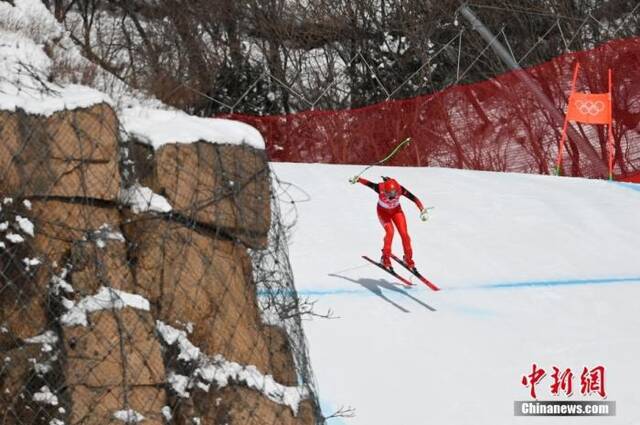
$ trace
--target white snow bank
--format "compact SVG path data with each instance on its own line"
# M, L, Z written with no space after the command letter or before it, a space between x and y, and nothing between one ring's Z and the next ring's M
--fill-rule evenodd
M120 114L120 121L126 132L142 142L151 145L155 150L168 143L191 143L199 141L227 144L240 144L245 143L255 148L264 149L265 145L263 138L256 128L244 123L227 119L205 118L191 116L181 111L162 110L136 106L123 109Z
M245 143L256 148L265 149L264 139L256 129L244 123L229 120L195 117L169 107L135 90L83 57L79 49L72 41L69 33L53 16L40 0L14 0L15 6L5 2L0 2L0 92L0 110L14 111L19 108L28 113L49 116L58 111L89 107L99 103L107 103L116 109L125 132L156 148L168 143L189 143L200 141L229 144ZM83 70L89 67L97 74L90 84L103 92L91 87L69 84L80 80ZM61 67L69 71L56 76L56 70Z
M113 103L107 95L89 87L77 85L70 85L63 87L47 82L52 63L40 46L31 40L15 34L0 30L0 37L3 41L0 45L0 101L0 109L13 112L19 108L24 110L28 113L49 116L58 111L69 109L88 107L102 102ZM0 3L0 16L3 13L1 9L6 8L7 3Z
M162 213L170 212L172 208L166 198L153 192L150 188L136 184L128 188L120 190L119 199L122 203L131 207L132 211L136 214L148 211Z
M27 35L37 43L41 44L52 38L60 38L63 34L62 28L42 2L38 0L14 0L14 6L8 3L0 3L0 25L4 28L10 28L23 35Z
M87 63L61 26L41 2L36 0L15 0L15 7L5 2L0 2L0 60L0 110L15 111L18 107L28 113L49 116L57 111L87 107L103 102L113 103L107 95L91 88L72 84L63 86L49 82L55 62L44 51L45 44L56 51L55 56L69 65L77 65L81 63Z
M0 2L0 80L0 110L15 111L18 107L29 113L48 116L55 112L67 109L85 108L104 101L114 107L114 98L127 103L157 104L129 87L110 73L96 66L83 56L80 50L72 40L68 31L58 22L40 0L14 0L12 5L7 2ZM91 69L95 74L90 83L93 88L73 84L86 77L86 69ZM55 73L59 69L63 69L63 73Z
M219 389L232 383L241 384L258 391L274 402L289 407L296 416L300 402L309 397L309 390L303 386L291 387L283 385L275 381L271 375L264 375L253 365L244 366L234 362L226 360L223 356L217 355L211 358L205 355L189 341L185 332L174 328L157 320L156 328L167 344L172 345L177 343L180 351L179 359L187 361L198 361L198 366L191 378L171 372L166 379L179 397L186 398L190 396L187 390L196 386L205 391L209 391L209 385L214 382Z
M142 296L129 293L115 289L102 286L96 295L85 297L76 304L73 304L65 314L61 318L62 325L67 326L73 326L78 325L87 326L88 323L87 314L93 312L108 309L121 309L126 307L130 307L147 311L150 309L149 301Z
M14 112L18 109L23 109L26 113L46 116L50 116L56 112L90 107L96 104L103 103L112 104L111 99L105 94L91 88L83 86L75 85L53 88L51 92L46 93L36 90L25 89L24 87L20 88L11 89L12 86L8 86L0 82L0 110L4 110ZM0 56L4 53L0 47Z

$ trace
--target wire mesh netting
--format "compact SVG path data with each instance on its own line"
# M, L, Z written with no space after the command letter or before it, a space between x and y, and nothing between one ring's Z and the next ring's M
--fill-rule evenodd
M376 162L407 136L412 136L412 144L390 161L389 165L438 166L484 170L525 172L549 174L554 169L562 123L562 119L570 90L572 73L576 62L580 63L581 69L576 87L578 91L601 93L608 92L608 68L613 72L613 134L615 147L614 174L625 176L640 170L639 89L640 38L607 42L592 50L563 55L543 64L524 70L507 73L485 82L453 87L436 93L403 100L390 100L363 108L338 111L307 111L295 114L272 116L261 116L237 114L223 115L247 122L259 129L266 139L270 158L275 161L368 164ZM579 141L571 138L563 160L563 174L577 176L601 176ZM574 124L578 137L583 138L603 162L607 157L607 129L603 126ZM545 105L522 77L524 73L532 78L542 94L553 103L556 115Z
M322 422L301 324L301 304L296 295L287 255L287 226L283 224L275 197L281 190L269 170L264 151L249 146L205 143L167 144L156 150L122 133L115 112L105 104L45 115L30 115L21 110L0 113L0 391L0 424L96 424L119 423L231 424L310 424Z
M553 168L560 124L558 118L565 106L574 60L584 61L579 90L606 91L607 68L612 67L614 80L614 137L616 141L615 173L626 176L638 169L636 88L633 83L638 61L636 36L640 27L640 3L627 0L592 2L501 0L474 2L444 1L266 1L262 0L177 2L169 1L82 4L66 1L44 2L78 46L112 75L136 88L150 92L165 103L200 116L226 115L255 124L267 137L269 158L282 161L372 163L390 150L388 146L411 134L415 143L395 160L396 165L425 165L545 173ZM602 128L580 126L571 131L562 172L567 175L590 176L602 175L606 135ZM521 78L523 72L504 73L518 67L526 67L539 88L533 91L549 99L543 102Z

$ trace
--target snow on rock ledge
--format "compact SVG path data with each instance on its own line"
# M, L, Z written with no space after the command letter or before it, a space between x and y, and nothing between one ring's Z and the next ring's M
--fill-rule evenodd
M129 293L115 289L102 286L96 295L86 297L81 300L70 308L61 318L61 323L65 326L71 326L78 325L87 326L88 322L87 313L108 309L121 309L125 307L132 307L140 310L149 311L149 301L142 296Z
M300 403L311 395L305 386L286 386L276 382L272 376L263 374L253 365L244 366L234 362L226 360L223 356L217 355L210 357L203 353L188 340L186 332L174 328L160 321L156 321L156 329L167 345L171 346L177 343L177 347L180 352L178 359L188 362L194 362L196 366L191 377L180 375L170 372L168 378L169 383L177 394L183 398L189 398L188 390L195 386L208 392L210 384L215 383L218 388L226 387L232 383L244 385L263 394L270 400L278 404L287 406L292 410L293 414L297 415Z
M167 199L162 196L155 193L149 188L135 183L134 185L126 189L121 189L119 197L120 202L131 207L132 211L137 214L149 211L153 212L164 213L170 212L172 208Z
M225 119L203 118L189 115L182 111L154 109L136 106L122 109L119 116L121 123L127 133L142 142L151 146L156 150L166 144L173 143L191 143L199 141L205 141L216 143L237 145L245 144L258 149L265 149L265 142L256 128L244 123Z

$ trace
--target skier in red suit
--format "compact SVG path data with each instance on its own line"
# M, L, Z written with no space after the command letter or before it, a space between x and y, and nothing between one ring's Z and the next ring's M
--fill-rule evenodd
M414 202L420 211L420 218L425 222L428 218L428 214L421 201L414 195L398 183L395 179L387 177L383 177L383 181L379 183L374 183L360 177L353 177L349 180L351 184L360 183L369 187L378 193L377 213L379 220L385 231L381 262L385 268L391 268L391 263L390 259L392 242L394 233L394 225L399 231L402 241L405 262L409 268L415 269L415 264L413 260L413 253L411 245L411 241L408 233L405 215L400 204L400 197L404 196Z

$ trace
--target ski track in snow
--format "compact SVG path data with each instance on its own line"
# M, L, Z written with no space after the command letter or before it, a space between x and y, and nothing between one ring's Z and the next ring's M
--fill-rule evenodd
M381 174L394 176L428 206L436 206L428 222L420 224L415 207L407 199L402 202L411 235L418 269L442 290L436 293L415 279L413 288L407 288L359 256L378 257L383 233L375 215L375 194L365 186L348 184L347 179L362 170L361 166L275 163L271 165L281 181L291 184L291 192L282 198L281 209L286 220L294 222L289 250L298 296L316 300L314 311L321 314L330 309L337 320L313 319L303 322L325 416L346 405L355 408L355 417L331 419L333 425L361 425L445 423L450 425L529 424L537 423L570 425L587 423L640 424L640 396L633 385L640 349L636 300L640 294L640 266L636 258L640 243L640 185L636 184L547 176L430 168L380 167L364 176L376 182ZM527 399L528 389L519 382L535 362L549 370L553 366L573 368L574 373L584 366L606 365L608 376L608 400L617 401L618 416L605 418L530 418L513 416L513 401ZM394 253L402 253L397 232L394 238ZM542 387L543 400L552 399L548 388ZM402 276L411 277L399 267L395 268Z

